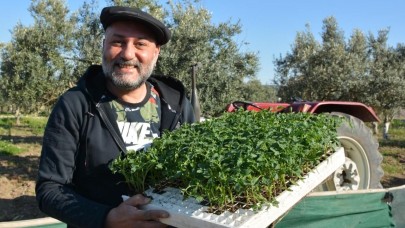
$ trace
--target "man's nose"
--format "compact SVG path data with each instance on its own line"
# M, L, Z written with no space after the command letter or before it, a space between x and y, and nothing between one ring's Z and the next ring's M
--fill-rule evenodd
M121 57L126 60L131 60L135 58L136 49L133 44L128 44L126 45L125 45L121 52Z

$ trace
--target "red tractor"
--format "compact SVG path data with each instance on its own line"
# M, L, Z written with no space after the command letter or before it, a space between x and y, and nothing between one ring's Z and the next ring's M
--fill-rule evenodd
M379 122L379 118L371 108L361 103L355 102L326 101L314 102L273 103L272 103L256 103L237 101L228 105L226 109L229 113L239 108L252 111L267 110L278 113L287 112L306 112L314 114L323 113L329 113L330 115L344 117L345 121L338 129L338 136L346 155L346 163L336 171L325 183L318 187L318 191L345 190L352 190L376 188L382 188L380 181L383 175L383 172L381 167L382 157L378 150L378 142L364 122Z

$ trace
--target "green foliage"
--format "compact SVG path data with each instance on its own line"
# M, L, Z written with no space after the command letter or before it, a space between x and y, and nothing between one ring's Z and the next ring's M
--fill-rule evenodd
M403 50L403 46L399 45L396 49L388 47L387 43L388 39L388 30L380 30L377 37L370 35L369 41L371 48L370 52L372 54L370 74L369 93L372 99L371 103L379 113L384 121L391 121L399 107L404 107L405 92L405 53Z
M343 31L339 29L336 19L330 16L323 21L322 42L318 42L314 37L308 26L306 32L298 32L291 52L275 60L276 70L275 83L279 86L278 96L285 100L296 97L306 100L337 100L362 102L373 107L384 120L392 120L397 108L404 106L405 94L405 47L399 44L396 48L388 47L387 43L389 30L385 29L379 31L377 38L370 33L367 37L359 30L355 30L346 43Z
M237 100L246 100L247 98L242 96L240 92L243 88L245 79L255 79L255 74L258 69L258 58L257 54L248 52L244 53L240 51L240 47L244 44L239 44L234 41L234 37L241 33L242 29L240 23L223 22L216 25L211 22L211 14L207 9L201 8L189 1L177 1L176 5L170 1L167 21L172 32L172 38L170 42L163 47L157 66L156 72L173 76L181 80L191 92L191 66L197 63L202 64L197 73L197 90L199 91L201 107L204 116L212 116L222 112L225 106L232 101Z
M275 114L267 111L251 112L239 110L235 113L227 113L217 118L193 125L187 125L173 132L166 132L160 139L155 139L152 146L146 151L131 152L112 162L111 169L115 172L121 173L136 193L140 193L150 186L158 188L168 186L180 188L185 196L191 196L199 200L207 200L215 210L236 210L239 206L258 207L266 203L273 203L277 194L287 189L293 183L318 164L326 153L339 145L336 129L341 120L325 115L314 115L302 113Z
M66 78L70 78L72 66L65 58L71 51L73 42L72 37L72 32L74 25L68 16L68 10L63 1L55 0L34 0L31 4L29 10L34 19L33 25L29 26L24 26L18 23L14 28L12 34L12 41L2 50L1 79L4 89L3 94L11 105L16 106L17 113L20 109L29 112L36 112L43 106L49 105L53 103L62 91L66 90Z
M405 120L401 119L394 119L391 123L393 128L397 128L401 129L404 128L405 130Z
M8 117L6 118L0 118L0 134L3 135L10 135L11 131L12 128L15 122L15 118Z
M62 92L75 85L76 81L90 64L100 64L103 35L103 30L99 22L98 0L85 1L78 11L70 13L67 9L64 1L54 0L33 0L29 9L34 21L33 26L16 25L12 33L12 42L2 45L0 80L2 98L17 112L28 113L49 110ZM240 51L244 43L239 44L234 41L236 36L240 34L242 30L240 23L223 22L215 25L211 22L211 15L207 9L199 7L198 1L181 0L174 3L170 1L163 6L156 1L143 0L139 1L117 0L108 0L107 5L123 5L137 7L164 21L170 28L173 34L172 39L167 45L163 46L155 72L159 74L166 74L180 79L191 92L191 66L199 61L202 65L197 75L197 88L199 92L203 116L212 116L223 111L225 105L235 100L269 100L268 95L275 95L267 90L266 86L255 85L253 90L250 85L245 85L245 81L252 80L257 81L255 75L258 69L258 58L257 53L245 52ZM250 92L255 91L256 96L251 93L239 93L248 87Z
M139 0L135 1L131 0L108 0L109 4L109 5L126 6L138 8L149 13L155 17L161 20L164 20L167 15L167 13L164 8L160 5L158 4L156 0Z
M14 127L23 128L23 131L30 134L42 136L47 122L47 118L43 117L34 117L29 116L25 117L22 117L19 125L16 124L16 118L14 117L10 117L0 118L0 134L10 134L10 132Z
M21 122L23 123L21 124L27 125L27 126L34 135L43 135L44 133L45 127L47 122L47 118L39 117L23 117Z
M9 129L12 127L15 122L15 119L13 118L0 118L0 128Z
M99 18L98 5L96 0L92 0L90 3L84 2L81 8L79 8L78 12L73 15L73 19L76 23L76 28L73 33L73 36L75 40L73 52L71 59L74 64L74 68L73 75L68 82L71 88L75 83L83 74L90 64L101 64L102 60L102 48L103 30Z
M350 82L355 79L351 72L353 66L349 66L348 55L344 38L343 32L339 29L335 18L329 17L323 21L322 43L316 41L307 24L307 32L301 32L297 34L293 48L292 53L283 58L281 57L275 61L277 74L276 82L280 87L279 96L286 100L292 97L299 97L308 100L340 100L347 96L351 87Z
M390 177L394 179L397 178L405 173L405 167L403 163L405 156L405 121L402 119L396 119L392 121L390 133L388 139L384 139L381 134L379 138L379 143L380 147L379 150L384 158L382 163L382 167L384 171L384 176L390 180Z
M269 85L262 85L260 81L256 80L250 80L241 85L240 94L242 96L243 100L249 101L260 102L276 102L276 98L277 90L275 86Z
M19 147L14 145L13 143L1 140L0 141L0 154L13 155L15 155L23 151L24 150Z

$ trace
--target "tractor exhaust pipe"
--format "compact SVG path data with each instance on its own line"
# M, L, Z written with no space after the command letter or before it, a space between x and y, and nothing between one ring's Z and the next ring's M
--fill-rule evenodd
M191 66L192 67L191 76L192 86L191 103L194 110L194 112L195 118L197 122L200 122L201 114L200 105L198 97L198 94L196 86L196 74L199 67L201 67L201 63L199 61Z

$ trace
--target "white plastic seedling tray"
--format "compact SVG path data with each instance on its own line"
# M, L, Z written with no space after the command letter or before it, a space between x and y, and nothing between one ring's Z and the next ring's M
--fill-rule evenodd
M208 207L200 205L195 199L191 198L184 200L180 190L172 188L166 188L162 194L154 193L152 188L144 192L153 198L150 204L143 207L143 209L160 209L168 211L171 217L164 219L160 222L180 228L193 228L202 227L206 228L229 227L252 227L256 228L263 227L267 227L280 217L320 184L345 162L344 148L339 148L336 152L331 155L305 176L304 179L297 181L297 184L291 186L289 191L285 191L275 198L279 205L264 206L258 211L253 211L253 209L240 209L233 213L227 211L219 215L206 212Z

